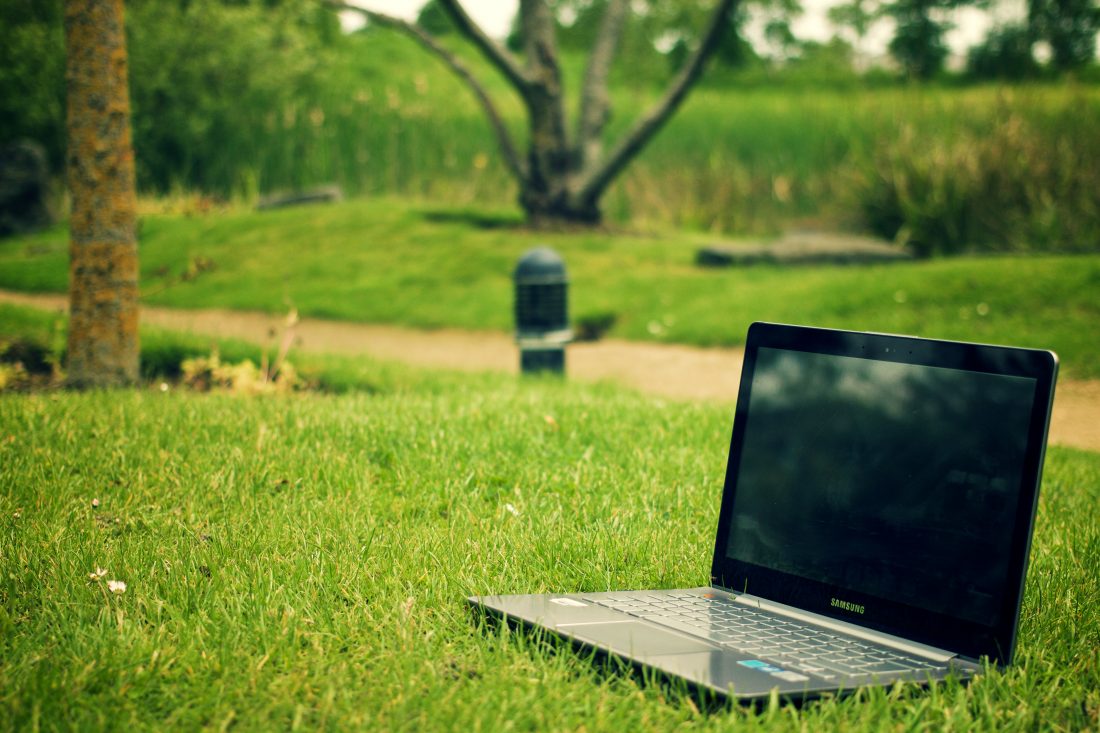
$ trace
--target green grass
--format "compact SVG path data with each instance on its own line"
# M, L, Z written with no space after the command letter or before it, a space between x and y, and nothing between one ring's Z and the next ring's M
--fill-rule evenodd
M705 583L730 427L728 411L704 405L670 404L619 390L499 377L496 381L425 375L419 388L368 395L259 398L150 391L0 397L0 729L163 729L167 728L443 730L728 730L1079 730L1100 724L1100 594L1094 576L1100 561L1100 455L1052 448L1041 495L1015 667L990 672L966 688L950 684L927 692L902 687L794 708L700 710L691 695L672 685L646 684L568 653L475 625L463 602L467 594L689 586ZM107 578L128 583L123 596L104 592ZM103 581L87 579L98 566L108 571Z
M517 229L514 215L501 211L421 205L385 198L261 213L237 209L204 215L149 215L143 221L140 252L145 303L183 308L216 307L284 312L293 305L304 315L415 326L503 330L511 329L511 270L522 251L546 242L564 254L571 279L571 310L575 320L610 313L617 317L611 336L711 346L741 344L750 321L767 320L1049 348L1061 354L1066 375L1100 377L1100 343L1093 336L1100 319L1100 255L963 257L884 266L757 267L723 270L699 269L692 264L696 248L714 239L677 232L546 234ZM62 226L46 233L0 241L0 288L63 292L67 287L67 233ZM214 267L185 282L181 277L203 258Z

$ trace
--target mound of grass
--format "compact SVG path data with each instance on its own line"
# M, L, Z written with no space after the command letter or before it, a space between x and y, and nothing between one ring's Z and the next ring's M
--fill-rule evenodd
M506 330L512 328L512 268L527 248L548 243L564 255L571 280L571 311L576 321L606 320L609 336L712 346L741 344L750 321L767 320L1049 348L1059 352L1068 375L1100 377L1100 343L1091 335L1100 319L1100 255L967 257L878 266L791 268L772 266L707 271L692 264L697 247L715 240L682 233L534 233L518 227L518 219L504 211L431 207L386 198L260 213L236 209L199 216L156 214L144 219L141 242L142 286L146 303L184 308L217 307L285 313L292 304L304 315L415 326ZM67 287L66 232L62 227L46 233L0 241L0 287L61 292Z
M1100 594L1094 581L1100 558L1100 455L1052 448L1042 491L1016 664L1004 673L992 671L965 688L952 684L926 692L903 687L795 708L701 710L695 699L677 685L646 684L584 658L473 624L464 602L466 594L688 586L706 583L731 415L712 406L668 404L617 390L500 377L495 381L425 375L421 385L400 393L252 398L154 391L0 397L0 660L0 728L347 728L440 730L721 729L747 723L767 730L1004 729L1083 729L1100 723ZM108 580L124 581L125 593L109 592Z

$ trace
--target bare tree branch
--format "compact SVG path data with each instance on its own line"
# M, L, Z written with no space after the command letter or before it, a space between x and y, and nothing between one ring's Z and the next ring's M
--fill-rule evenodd
M503 47L487 35L472 19L457 0L439 0L439 4L449 15L455 23L459 32L476 46L490 63L500 71L521 94L529 81L528 77L513 56Z
M610 0L604 14L587 66L582 94L576 134L576 152L581 170L599 157L602 146L601 134L610 116L609 110L608 79L611 65L615 55L629 7L629 0Z
M584 202L597 200L604 190L616 176L673 114L701 73L707 59L716 49L728 22L729 15L739 0L721 0L711 17L709 25L696 50L681 70L664 95L632 128L608 155L605 160L585 175L575 190L577 200Z
M544 148L564 152L567 146L561 77L561 72L556 45L556 34L554 17L546 0L520 0L519 11L524 34L528 84L524 97L531 112L533 128L542 128L544 133L550 136L544 143ZM538 106L542 111L535 111Z
M484 87L477 81L468 68L459 58L437 42L432 36L416 25L407 21L336 0L326 0L326 5L336 10L344 10L357 12L374 22L400 30L437 56L450 67L453 72L465 82L478 99L496 134L500 148L506 164L513 175L521 184L526 176L526 168L517 152L508 129Z

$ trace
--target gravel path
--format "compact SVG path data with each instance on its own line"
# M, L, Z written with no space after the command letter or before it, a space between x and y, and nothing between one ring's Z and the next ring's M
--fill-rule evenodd
M674 399L703 400L732 404L735 400L742 356L741 349L706 349L677 345L606 340L569 345L567 353L567 370L570 377L586 381L612 380L649 393ZM376 358L421 366L472 371L518 372L518 353L510 335L494 332L474 332L448 329L425 331L399 327L303 318L296 328L296 349L343 354L366 354ZM144 307L141 315L143 322L174 330L260 342L268 341L270 332L281 327L283 318L260 313L218 310L184 310ZM1100 381L1060 379L1058 384L1050 435L1051 442L1100 452ZM0 301L60 311L67 308L66 296L15 293L0 290Z

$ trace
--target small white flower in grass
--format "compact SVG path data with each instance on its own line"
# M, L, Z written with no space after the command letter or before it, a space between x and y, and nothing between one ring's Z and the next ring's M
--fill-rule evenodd
M89 579L93 581L97 581L103 578L107 574L107 570L102 568L97 567L95 571L88 574Z
M120 594L125 593L127 587L125 582L116 580L107 580L107 586L109 591L115 594Z
M167 392L169 389L169 385L165 382L161 382L159 386L160 391L163 392Z
M93 498L91 505L93 509L97 509L100 505L100 502L98 498Z
M517 517L520 516L520 512L514 505L510 503L506 503L504 506L505 510L512 514L512 515Z

